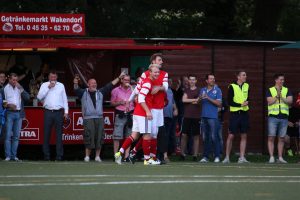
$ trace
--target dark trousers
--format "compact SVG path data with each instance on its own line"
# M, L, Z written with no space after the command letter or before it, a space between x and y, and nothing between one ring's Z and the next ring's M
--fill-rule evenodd
M56 159L60 161L63 157L63 144L62 140L63 128L63 120L64 112L63 110L53 111L52 111L45 109L44 116L44 141L43 148L44 158L46 159L50 159L50 149L49 145L51 134L52 127L54 124L56 135Z
M166 132L167 142L167 147L168 153L172 154L173 153L175 152L176 144L176 124L178 119L176 117L172 118L165 117L164 119Z
M168 148L167 137L166 133L165 126L160 126L162 127L159 127L157 139L157 149L158 157L159 159L163 159L163 153L166 152L167 152Z

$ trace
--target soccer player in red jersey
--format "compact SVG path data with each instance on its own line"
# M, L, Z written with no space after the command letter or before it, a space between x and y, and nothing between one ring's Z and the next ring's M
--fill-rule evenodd
M160 133L164 134L164 120L163 109L165 104L165 100L166 92L167 91L169 86L168 83L168 73L162 70L161 71L161 67L163 63L163 58L161 53L154 53L150 58L150 62L153 64L157 64L160 66L160 73L159 77L155 80L153 82L153 87L152 94L154 95L153 100L153 109L152 107L153 121L152 125L153 127L152 138L152 142L151 140L153 146L157 146L157 136L160 129ZM141 85L144 79L149 76L150 72L150 70L146 70L141 76L136 88L135 89L129 101L133 99L133 95L138 94L139 90L141 89ZM136 152L139 150L142 143L142 138L140 138L136 145L131 152L129 158L132 163L134 163L135 157ZM151 152L151 157L157 158L156 157L156 150L155 152ZM160 141L160 146L164 146L163 142L167 142L165 141Z
M119 151L115 155L115 163L121 164L122 155L127 148L139 137L139 134L143 135L143 140L142 145L144 153L144 165L157 165L161 163L150 157L150 152L156 152L156 146L152 142L152 137L151 133L153 132L153 125L152 127L153 120L153 116L151 110L153 106L154 95L152 93L154 88L153 83L159 76L160 72L158 64L150 64L149 68L150 74L145 78L140 86L140 90L139 90L137 103L134 110L133 115L133 122L132 133L124 142L122 146Z

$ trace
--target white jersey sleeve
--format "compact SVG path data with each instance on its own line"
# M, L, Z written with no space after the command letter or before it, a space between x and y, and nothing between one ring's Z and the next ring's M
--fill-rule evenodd
M165 73L165 75L163 79L163 86L165 90L166 91L167 91L169 86L168 81L168 73Z
M145 101L145 99L147 95L150 91L151 87L151 84L149 83L144 83L142 86L140 91L138 95L138 103L146 102Z

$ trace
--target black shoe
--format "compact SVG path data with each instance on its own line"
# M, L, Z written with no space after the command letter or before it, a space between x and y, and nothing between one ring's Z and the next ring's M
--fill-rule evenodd
M58 162L63 161L63 159L64 158L59 157L54 160Z
M132 150L131 150L128 157L129 161L133 164L135 164L136 160L136 154L134 154Z
M193 161L197 162L198 161L197 156L193 156Z
M50 161L50 158L45 157L43 160L46 161Z
M160 160L160 164L163 165L168 163L164 160Z
M185 157L187 156L184 155L180 155L180 159L181 161L185 161Z
M128 162L129 164L130 161L128 156L127 158L126 158L121 162Z

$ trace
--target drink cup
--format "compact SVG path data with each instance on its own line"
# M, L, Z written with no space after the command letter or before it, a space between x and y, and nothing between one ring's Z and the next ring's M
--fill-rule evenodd
M3 100L3 107L7 107L8 102L6 101L8 100Z

